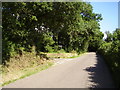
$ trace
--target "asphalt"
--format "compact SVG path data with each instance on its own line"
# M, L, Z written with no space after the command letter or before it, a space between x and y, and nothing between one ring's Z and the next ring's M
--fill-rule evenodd
M58 59L55 61L55 65L54 65L48 69L42 71L38 73L17 81L8 85L7 85L2 88L114 88L114 84L110 73L103 59L98 55L94 52L89 52L91 53L87 53L77 58L71 59Z

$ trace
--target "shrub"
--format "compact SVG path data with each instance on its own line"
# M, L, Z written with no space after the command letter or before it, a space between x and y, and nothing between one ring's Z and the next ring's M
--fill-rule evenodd
M104 43L99 47L98 52L102 55L110 69L113 75L115 82L118 87L120 87L120 76L119 78L120 74L120 41L115 41L108 43Z

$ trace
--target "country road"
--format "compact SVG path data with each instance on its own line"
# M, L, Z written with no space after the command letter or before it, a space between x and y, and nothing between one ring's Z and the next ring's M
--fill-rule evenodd
M25 78L17 81L8 85L3 87L4 88L114 88L114 86L110 73L107 68L104 61L103 60L100 56L93 52L89 52L91 53L87 53L77 58L71 59L64 59L56 60L56 64L48 69L42 71L38 73Z

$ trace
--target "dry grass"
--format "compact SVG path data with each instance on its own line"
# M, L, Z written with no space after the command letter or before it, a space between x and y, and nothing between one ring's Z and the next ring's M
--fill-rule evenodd
M2 74L1 72L2 76L2 81L0 78L0 80L3 86L4 85L9 84L9 83L18 79L23 78L37 72L45 69L52 65L52 61L50 60L45 59L47 58L42 58L38 56L34 56L36 55L33 53L25 53L27 54L23 54L23 56L19 57L21 56L18 56L10 58L10 60L11 61L7 62L6 66L2 66Z
M14 57L10 58L10 61L8 62L6 62L6 66L1 66L0 65L0 69L2 67L2 73L0 73L2 76L2 78L0 78L0 81L3 81L1 82L0 83L2 83L2 86L6 85L17 80L33 74L45 69L46 69L52 65L53 65L53 61L51 60L47 60L49 59L46 57L52 58L70 58L78 56L78 54L76 53L41 53L41 56L36 56L36 54L34 53L25 53L20 57L19 55ZM47 54L47 57L46 56Z
M47 57L52 58L69 58L74 57L79 55L76 53L46 53L47 55Z

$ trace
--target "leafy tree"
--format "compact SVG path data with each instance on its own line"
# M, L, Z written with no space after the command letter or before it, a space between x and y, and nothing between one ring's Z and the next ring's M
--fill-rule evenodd
M105 32L105 33L107 36L108 37L104 40L107 42L111 42L112 40L112 34L108 31Z
M96 41L92 39L98 36L100 37L99 39L96 38L98 42L101 38L101 36L99 29L99 24L98 22L102 19L100 14L93 13L92 5L91 7L90 3L82 2L31 2L15 2L7 3L9 2L4 2L2 7L3 11L3 59L5 60L9 58L13 55L20 54L22 54L23 51L28 52L32 52L32 48L34 45L36 49L35 49L37 54L42 51L43 52L51 52L59 50L59 46L61 46L65 51L69 52L73 50L78 52L79 53L85 51L87 51L90 43ZM95 47L96 43L94 46Z

